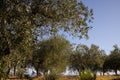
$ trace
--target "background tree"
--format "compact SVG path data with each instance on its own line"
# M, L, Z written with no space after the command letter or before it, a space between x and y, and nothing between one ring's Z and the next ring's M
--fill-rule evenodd
M104 66L104 71L109 70L114 70L116 75L117 75L117 70L119 70L120 68L120 61L119 63L120 59L120 50L118 46L116 45L113 46L114 48L113 52L112 50L111 53L107 58L105 61Z
M99 46L92 44L89 50L89 61L88 62L92 70L100 70L100 72L102 68L106 57L105 58L106 55L104 50L100 50L99 47Z
M89 57L88 66L93 70L95 70L97 67L97 63L96 59L99 53L99 46L92 44L89 50L89 54L88 52Z
M100 50L98 54L98 56L97 54L95 61L96 59L96 63L97 67L96 65L97 71L100 71L100 75L102 75L103 70L103 66L106 58L107 56L105 51L104 50Z
M59 73L64 71L66 69L67 63L67 59L68 55L71 50L71 46L69 42L70 41L67 41L64 37L60 36L57 36L53 37L49 38L51 39L44 40L39 42L37 46L39 47L35 50L35 51L33 55L33 64L38 74L41 70L41 72L45 73L48 72L49 69L51 74L52 73L59 74ZM39 70L40 68L40 71Z
M89 49L86 45L80 44L76 47L76 50L72 52L74 53L70 55L69 62L69 68L75 70L77 70L79 73L81 69L82 71L86 66L86 62L87 56L85 55L89 53L88 52Z
M73 55L72 53L69 60L70 62L69 67L74 70L78 70L76 71L80 72L80 70L84 70L86 68L90 68L91 70L102 71L103 66L106 56L105 52L103 51L105 50L99 50L99 47L93 44L92 44L90 48L89 48L85 45L81 45L81 44L76 47L76 51L74 51Z

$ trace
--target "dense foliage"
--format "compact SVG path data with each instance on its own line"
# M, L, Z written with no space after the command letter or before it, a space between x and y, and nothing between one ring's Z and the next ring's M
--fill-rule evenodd
M92 16L92 10L89 10L82 2L78 3L77 0L62 0L64 1L58 0L16 0L1 0L0 5L0 12L1 10L0 17L0 42L1 40L0 47L0 52L1 57L7 54L11 53L11 50L16 50L21 53L22 52L29 53L31 52L26 52L32 50L28 47L31 47L33 39L33 37L37 36L38 35L42 36L46 34L50 35L59 31L62 30L73 35L78 35L79 37L86 36L87 38L87 33L90 27L87 24L88 21L91 22ZM31 50L28 50L29 49Z
M84 70L86 68L90 68L92 70L100 70L101 72L105 59L106 55L104 51L99 49L99 47L95 45L91 45L91 47L89 48L85 45L80 44L79 46L78 44L76 51L73 52L73 54L71 54L70 59L69 65L71 69L76 70L79 72L82 70Z
M40 69L41 71L41 72L45 73L48 72L49 69L50 73L58 74L64 71L67 65L67 59L68 55L71 51L71 46L69 42L70 41L67 41L64 37L60 36L59 37L57 36L53 37L49 38L51 39L41 41L37 44L37 48L35 50L33 54L33 58L32 63L33 61L33 65L35 68L37 72L38 70L38 74Z
M0 75L2 73L9 74L10 71L13 67L14 69L14 74L16 74L16 69L19 68L25 68L29 63L32 59L33 52L35 47L33 46L37 44L37 38L42 37L45 35L52 36L50 35L55 35L58 33L56 32L62 31L67 33L73 36L79 36L80 38L85 36L87 39L88 35L88 31L90 28L90 26L88 26L88 22L92 22L93 17L91 16L93 15L92 10L88 9L82 2L77 2L77 0L32 0L0 0L0 65L2 64L4 66L0 66Z
M113 46L114 48L113 52L112 50L111 53L106 59L103 66L104 68L104 72L108 71L109 70L114 70L114 71L117 76L117 70L120 70L120 50L118 46L116 45Z

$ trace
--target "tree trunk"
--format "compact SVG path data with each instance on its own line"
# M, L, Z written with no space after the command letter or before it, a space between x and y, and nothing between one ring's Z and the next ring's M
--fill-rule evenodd
M16 66L14 66L14 77L16 74Z
M104 76L105 70L103 67L102 72L103 72L103 76Z
M103 71L103 75L104 77L104 73Z
M37 75L38 77L39 73L39 69L36 69Z
M102 76L102 71L100 69L100 76Z
M113 71L115 71L115 75L117 75L117 70L117 69Z
M8 76L10 72L10 68L9 68L6 73L7 73Z
M104 75L103 74L103 68L100 68L100 76Z
M77 72L80 72L80 70L81 69L77 68Z

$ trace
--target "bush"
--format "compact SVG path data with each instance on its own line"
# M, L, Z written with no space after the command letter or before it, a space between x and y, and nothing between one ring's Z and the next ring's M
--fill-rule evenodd
M26 79L30 79L31 78L30 75L26 74L24 76Z
M91 71L90 69L86 69L84 70L79 73L80 79L81 80L96 80L96 73Z
M59 76L58 78L58 75L54 74L50 74L45 76L45 80L58 80Z

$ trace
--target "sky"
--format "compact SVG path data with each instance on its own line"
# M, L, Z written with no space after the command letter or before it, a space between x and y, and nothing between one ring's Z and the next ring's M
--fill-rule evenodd
M120 0L82 0L85 5L89 7L87 8L93 9L94 13L94 15L93 15L95 19L94 19L92 24L88 24L91 25L93 28L89 31L88 36L89 34L89 38L88 40L84 39L80 39L68 37L68 38L72 43L83 44L88 45L86 46L90 47L92 43L93 44L98 45L100 48L101 49L105 50L107 54L110 54L110 50L111 52L114 48L113 49L113 45L117 44L120 48Z

